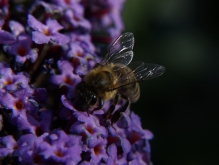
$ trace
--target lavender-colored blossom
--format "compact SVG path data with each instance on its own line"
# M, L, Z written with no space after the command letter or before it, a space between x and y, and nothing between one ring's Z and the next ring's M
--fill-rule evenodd
M107 150L109 157L106 159L103 160L107 163L105 164L109 165L114 164L119 165L123 165L127 163L126 159L123 157L119 159L117 155L117 148L115 144L112 144L108 146Z
M133 160L129 161L129 164L132 165L151 165L149 163L151 162L148 162L148 163L143 160L143 158L142 153L136 152L133 158Z
M89 59L94 60L94 58L91 53L86 51L86 49L85 49L76 41L77 42L72 42L70 45L70 49L67 54L67 57L70 58L78 58L80 62L81 63L85 65Z
M123 28L123 24L121 18L121 11L125 0L70 0L30 1L27 6L19 3L10 3L10 9L7 0L0 1L1 14L0 23L0 42L1 46L0 71L0 128L2 136L0 139L0 164L36 164L40 165L55 164L78 165L110 165L114 164L119 165L147 165L151 164L151 153L149 140L153 138L153 134L148 130L142 128L140 118L128 108L125 112L120 113L121 116L115 124L111 122L112 117L123 104L121 100L115 107L115 111L111 114L106 115L111 104L110 100L105 102L102 109L92 112L93 107L84 112L75 109L74 104L75 101L74 96L75 87L79 82L83 81L83 76L93 68L95 64L101 60L98 54L102 53L102 46L99 44L111 43L116 37L120 35ZM46 72L41 71L44 68Z
M24 113L18 116L17 119L17 124L19 128L19 130L25 131L27 133L32 133L38 136L40 136L45 133L48 132L50 132L50 130L49 130L52 119L52 112L48 110L43 110L40 112L40 116L36 119L36 117L28 113Z
M11 44L15 42L16 41L15 37L8 32L3 30L0 30L0 44Z
M91 43L91 39L90 35L83 35L71 33L70 38L71 40L67 47L63 47L64 51L66 51L66 58L72 60L73 62L74 69L74 73L80 73L84 74L93 67L95 63L99 61L99 59L94 52L95 52L95 48L93 44Z
M118 37L123 29L123 23L121 19L121 13L122 7L124 3L124 0L108 0L104 1L98 0L92 2L88 0L82 0L82 4L85 6L85 10L86 16L91 22L92 26L92 30L95 34L94 39L101 42L110 43ZM102 36L98 33L103 33L107 34L106 36Z
M12 91L16 90L21 87L24 88L28 87L29 78L23 73L22 72L15 74L12 72L11 68L7 67L3 67L1 68L0 66L0 76L1 74L0 81L0 88L3 88L7 90L8 91Z
M4 91L0 91L0 104L2 107L12 111L11 117L14 118L15 118L22 114L28 112L33 113L38 109L32 100L30 102L29 98L30 98L32 94L32 90L30 89L20 89L10 94L10 93Z
M19 140L17 142L17 150L15 150L13 155L19 157L19 161L22 163L27 164L41 164L45 163L45 161L44 157L42 153L44 150L44 146L48 144L44 141L44 138L49 134L45 134L39 137L35 137L37 136L33 134L27 134L22 136L21 136Z
M62 23L63 26L65 26L65 28L70 29L80 29L80 31L85 32L86 32L90 31L91 27L91 25L89 21L85 19L84 18L82 14L80 14L77 12L78 8L74 8L76 9L68 9L64 11L64 16L63 14L64 19Z
M46 159L47 158L51 159L54 161L58 163L77 163L81 160L80 155L82 151L81 142L80 143L81 137L73 135L68 135L63 132L64 131L58 130L54 130L47 138L48 143L49 144L44 147L44 151L42 152Z
M2 25L3 27L4 22L1 18L0 21L0 44L11 44L15 42L16 40L14 36L10 33L4 30L2 30Z
M91 157L90 162L94 164L98 164L101 160L101 159L105 159L109 157L108 156L106 152L108 151L106 151L107 145L107 140L100 137L99 136L97 144L93 147L90 149L87 150L89 151L91 155L90 155Z
M25 30L24 26L20 23L16 21L12 20L9 22L9 26L12 32L15 37L19 36L21 34L25 34Z
M130 143L127 139L120 136L114 136L110 135L107 139L108 141L108 145L114 144L119 148L121 149L121 153L118 154L127 154L131 151L131 147L132 147Z
M89 32L91 28L91 25L89 21L84 18L84 9L83 7L78 0L67 0L69 1L61 0L53 0L52 3L56 6L60 13L62 13L63 17L60 21L64 28L72 31L76 30L77 31L85 33L85 32Z
M46 25L45 25L38 21L36 18L29 14L28 16L28 20L27 21L29 26L35 30L35 31L32 32L32 39L35 43L40 44L48 43L50 40L53 41L58 44L61 45L67 44L69 41L69 37L60 33L57 32L63 28L56 20L47 19Z
M28 59L33 63L37 59L38 55L36 50L35 49L31 49L31 38L29 36L25 35L21 35L17 37L17 42L11 45L6 47L6 48L8 52L9 53L15 57L15 61L20 64L22 64Z
M141 126L141 122L139 116L138 116L132 112L130 115L131 120L131 124L129 128L126 130L129 132L128 136L129 134L128 138L131 144L132 144L142 139L143 138L149 140L153 138L153 134L148 130L143 130L143 128Z
M83 10L84 10L80 3L79 4L80 0L66 0L68 1L64 0L52 0L52 2L64 10L64 9L71 8L77 10L77 13L81 15L83 14Z
M8 155L9 154L13 153L14 151L15 149L16 151L17 145L17 144L14 138L10 135L2 137L0 139L0 145L1 143L0 150L0 157L3 157Z
M76 33L71 33L70 35L70 39L71 39L70 43L76 43L82 47L82 49L87 50L85 51L95 52L95 47L91 40L91 36L88 34L82 34L84 35Z
M74 73L74 68L72 66L68 61L64 60L60 60L59 62L58 60L58 67L60 71L61 74L53 75L50 79L51 83L61 86L66 86L70 92L71 90L72 94L74 92L72 91L76 85L80 80L80 77L79 76L74 74L73 71Z
M98 124L98 120L95 116L91 116L91 114L89 117L79 112L75 112L74 115L79 121L76 122L71 126L70 131L71 132L75 134L81 135L83 138L84 143L90 148L92 148L98 144L100 139L100 136L104 138L108 137L107 136L107 130L102 126L100 126L99 122Z

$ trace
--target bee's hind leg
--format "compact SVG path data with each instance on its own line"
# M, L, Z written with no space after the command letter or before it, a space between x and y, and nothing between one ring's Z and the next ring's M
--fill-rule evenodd
M109 119L113 112L114 112L115 108L116 105L119 99L120 95L118 94L116 94L115 99L114 97L113 101L110 106L105 115L106 119Z
M121 95L121 99L122 97L125 101L126 99L126 102L112 115L111 121L111 125L115 123L120 119L121 115L121 113L126 111L126 110L129 106L130 105L130 101L129 98L124 95Z

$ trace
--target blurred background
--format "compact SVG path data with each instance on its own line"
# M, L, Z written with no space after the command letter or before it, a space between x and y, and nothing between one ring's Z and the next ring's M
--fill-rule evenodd
M141 84L141 96L139 101L132 105L131 109L141 116L143 127L152 131L155 137L151 142L152 154L152 160L155 165L218 165L219 147L219 72L219 7L216 0L205 1L203 0L127 0L124 7L123 18L125 25L125 32L129 31L134 33L135 37L134 57L134 61L139 60L149 63L156 63L166 67L166 72L160 77Z

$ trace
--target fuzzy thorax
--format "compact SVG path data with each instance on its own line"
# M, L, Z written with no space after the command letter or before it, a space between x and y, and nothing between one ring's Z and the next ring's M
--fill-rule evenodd
M117 90L110 91L110 89L112 89L116 86L117 80L115 73L113 72L111 68L113 66L106 66L102 67L99 67L92 70L85 76L85 82L88 88L98 96L96 97L99 97L103 99L104 101L112 99L116 95L117 91Z

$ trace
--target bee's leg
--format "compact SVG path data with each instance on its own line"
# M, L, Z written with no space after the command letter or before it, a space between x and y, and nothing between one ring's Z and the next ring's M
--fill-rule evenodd
M85 109L83 110L86 111L88 118L90 115L88 114L90 114L89 110L89 106L87 105Z
M90 114L89 116L89 110L87 109L86 111L89 118Z
M103 103L104 105L103 99L99 98L98 107L94 108L91 113L92 113L97 110L99 110L103 108Z
M114 112L115 108L116 105L119 99L120 95L118 94L116 94L115 98L114 98L112 103L107 111L105 115L106 119L109 119L113 112Z
M124 95L121 95L121 99L122 98L127 101L113 114L113 115L111 119L111 125L115 123L120 119L122 111L123 112L125 112L128 107L130 103L130 102L129 98Z

